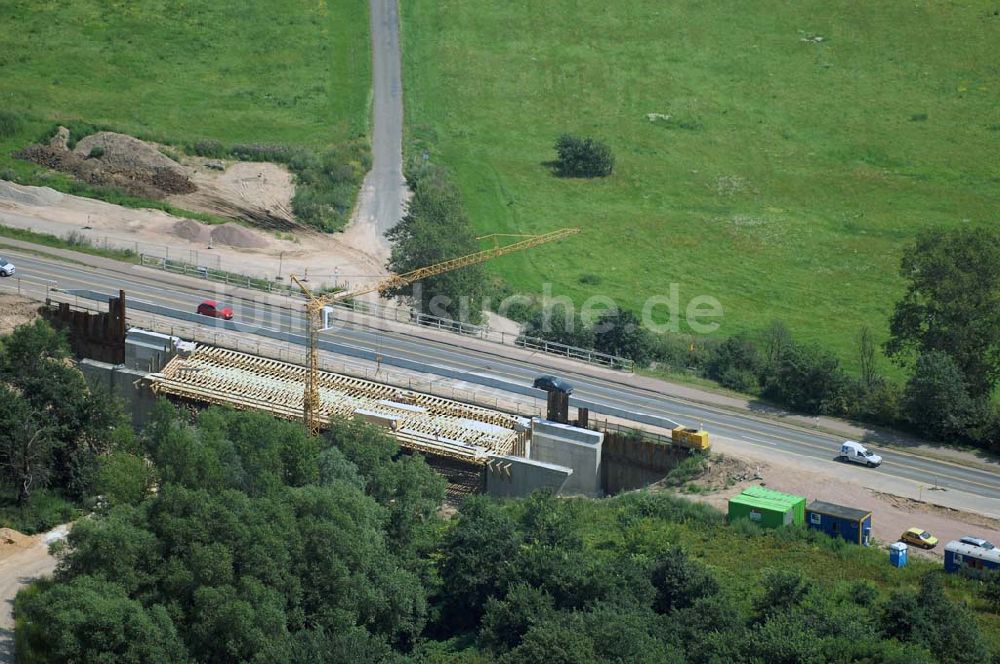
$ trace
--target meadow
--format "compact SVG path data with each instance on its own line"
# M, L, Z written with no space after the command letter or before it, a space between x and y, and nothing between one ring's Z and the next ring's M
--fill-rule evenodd
M1000 16L991 4L802 2L704 3L634 0L624 3L572 0L489 2L481 0L415 0L401 4L408 147L451 169L478 232L536 233L573 225L584 232L567 241L495 261L488 268L520 292L540 293L545 282L577 303L600 293L639 313L648 297L667 294L678 283L681 307L698 294L718 298L725 313L718 336L762 328L774 319L786 322L798 339L823 345L855 367L854 337L861 325L870 325L880 342L888 336L887 319L904 286L898 269L902 250L923 227L995 223L1000 200L1000 98L994 52L1000 36ZM566 132L607 141L618 162L612 177L590 180L557 178L550 170L555 138Z
M370 59L367 1L349 0L230 3L163 3L150 0L104 2L85 0L68 3L17 0L0 5L0 109L17 117L13 131L0 131L0 174L28 177L38 168L10 157L10 152L40 138L54 123L78 121L180 146L206 140L226 144L274 144L322 150L368 134Z

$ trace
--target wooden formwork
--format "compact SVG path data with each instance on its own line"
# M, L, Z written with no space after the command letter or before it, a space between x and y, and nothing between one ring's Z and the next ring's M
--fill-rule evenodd
M362 410L370 421L392 422L387 428L405 448L484 464L489 453L510 454L524 446L524 424L519 418L502 412L334 373L321 372L319 380L320 405L318 416L324 424L336 417L350 418ZM189 356L176 356L159 372L148 376L151 388L156 393L242 409L262 410L284 418L295 419L302 417L303 391L307 368L226 349L199 345Z

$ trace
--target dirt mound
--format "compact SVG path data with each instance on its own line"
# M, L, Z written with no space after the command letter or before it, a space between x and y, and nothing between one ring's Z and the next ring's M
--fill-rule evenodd
M0 293L0 337L9 334L17 327L33 321L39 317L39 305L32 301L13 294Z
M15 546L25 548L32 546L35 542L32 538L10 528L0 528L0 545Z
M212 228L211 233L213 243L222 244L239 248L261 248L269 246L268 240L251 230L235 224L228 223Z
M190 181L187 174L181 166L149 144L133 137L112 132L99 132L82 139L77 143L74 152L78 157L85 158L92 154L99 153L98 159L102 169L108 173L139 179L148 183L167 194L180 194L193 192L196 188Z
M207 242L210 235L208 228L202 224L190 219L184 219L174 223L171 232L178 237L193 242Z
M47 206L59 204L63 197L62 193L47 187L26 187L2 180L0 180L0 199L23 205L36 206Z
M111 132L100 132L80 140L73 151L68 150L60 134L48 145L35 144L18 152L13 156L56 170L70 174L82 181L96 185L117 187L132 195L156 199L175 194L186 194L196 191L196 187L190 180L187 172L183 167L159 152L156 148L140 140L124 135Z

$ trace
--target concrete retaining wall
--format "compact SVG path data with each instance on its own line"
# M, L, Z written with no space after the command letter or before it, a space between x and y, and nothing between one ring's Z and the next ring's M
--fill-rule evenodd
M560 492L564 495L603 496L601 468L601 451L604 434L594 431L537 419L532 419L532 431L529 455L531 460L569 468L573 471Z
M92 389L104 389L124 401L126 412L130 414L133 425L138 431L146 425L156 402L156 398L148 387L139 381L145 376L146 372L127 368L120 365L114 365L89 359L85 359L80 362L79 367Z
M574 472L571 468L520 457L498 455L491 458L486 465L486 489L488 494L495 497L511 498L524 497L539 489L554 494L562 493L567 482Z

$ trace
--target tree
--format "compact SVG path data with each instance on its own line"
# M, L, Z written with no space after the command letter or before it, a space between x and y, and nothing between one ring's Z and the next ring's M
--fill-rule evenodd
M709 378L717 381L724 386L738 391L749 392L757 388L758 376L762 370L764 362L756 345L748 338L742 335L737 335L728 338L716 347L709 361L706 372Z
M182 642L164 607L158 604L145 609L140 602L129 598L116 583L85 576L54 584L42 584L38 591L18 596L17 606L19 642L31 656L31 661L97 663L114 662L139 662L151 664L170 664L189 661Z
M612 172L614 167L614 158L609 147L605 144L588 137L580 137L568 134L563 134L555 141L555 149L557 154L556 171L561 177L576 177L589 178L609 176Z
M537 338L579 348L589 349L594 348L595 343L593 329L582 321L573 311L563 311L562 307L548 306L535 312L523 326L522 334L527 337Z
M613 308L603 312L593 325L596 350L609 355L630 358L639 366L647 366L652 358L654 345L651 333L643 327L641 320L631 311Z
M901 274L908 283L906 292L896 306L890 321L891 338L886 345L887 354L905 363L915 354L941 351L951 356L961 372L971 394L976 397L987 397L1000 378L1000 230L992 226L946 230L937 229L921 232L914 245L905 250L901 263Z
M427 167L410 183L414 194L401 221L385 234L393 245L387 268L394 273L401 274L461 256L479 251L480 247L463 207L460 191L448 180L444 170L436 167ZM419 282L391 289L385 293L384 297L408 297L420 313L475 324L482 322L482 301L487 291L486 273L481 265L472 265L424 279Z
M872 332L869 326L865 325L860 328L857 336L858 354L861 383L867 391L873 390L883 381L878 372L876 346Z
M838 359L833 355L814 346L791 345L782 349L780 355L775 355L774 364L765 371L764 395L774 400L807 413L816 414L824 412L838 415L843 409L838 405L846 385L846 376L840 368Z
M500 600L492 597L487 600L480 628L480 641L495 652L502 653L517 647L521 643L524 636L534 625L544 622L554 616L555 612L552 598L546 592L523 583L519 583L512 586L504 599Z
M51 427L43 425L29 404L19 395L4 385L0 385L0 430L3 434L0 438L0 471L5 479L17 489L17 505L23 506L27 503L34 488L43 487L48 483L52 468L52 449L55 443Z
M654 563L651 574L652 582L656 590L656 597L652 607L659 613L670 613L676 610L690 607L697 601L711 596L717 593L719 589L718 584L702 565L690 559L684 551L678 548L674 548L659 557Z
M908 419L922 429L944 436L960 435L966 436L972 410L972 402L966 390L962 373L952 357L941 351L930 351L920 355L904 394L904 411Z
M441 548L443 558L439 566L442 592L439 599L442 609L441 625L452 633L477 625L489 597L501 597L516 563L519 547L519 539L514 522L492 500L476 497L467 501L457 524L448 531Z

